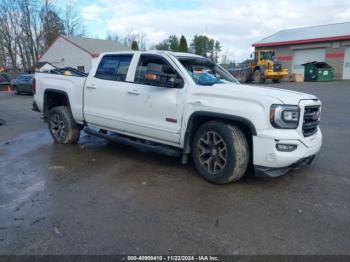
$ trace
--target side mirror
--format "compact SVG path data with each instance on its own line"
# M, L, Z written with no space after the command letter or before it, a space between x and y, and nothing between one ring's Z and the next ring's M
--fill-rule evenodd
M174 80L174 88L182 88L184 85L184 80L182 78L178 77L177 76Z
M250 58L253 58L253 54L250 54Z

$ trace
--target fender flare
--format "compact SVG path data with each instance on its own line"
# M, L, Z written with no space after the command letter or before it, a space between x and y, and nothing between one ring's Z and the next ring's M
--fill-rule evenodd
M58 93L65 96L68 102L69 107L70 109L70 102L69 97L67 93L67 92L61 90L53 89L47 88L49 89L45 89L44 93L43 108L43 113L44 117L47 117L48 111L47 96L49 92L56 93Z
M242 117L238 116L212 112L204 111L198 111L193 113L192 113L188 120L188 122L186 128L184 142L184 153L186 154L190 153L190 144L191 138L193 131L193 127L194 121L196 117L206 117L215 118L223 120L233 121L241 123L245 125L249 128L252 135L256 137L257 133L256 129L254 125L249 119Z

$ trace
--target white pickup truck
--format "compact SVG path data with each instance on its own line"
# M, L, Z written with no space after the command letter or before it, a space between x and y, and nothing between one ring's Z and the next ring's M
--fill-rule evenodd
M35 73L34 108L43 114L48 123L49 130L55 142L65 144L77 142L82 128L87 133L122 143L172 155L182 156L182 162L186 163L190 155L197 170L208 182L223 184L239 180L245 173L248 166L253 165L258 173L273 177L282 175L292 168L311 163L321 147L322 137L319 125L321 101L315 96L297 92L266 87L239 84L237 80L225 70L208 59L192 54L157 51L141 52L124 52L102 53L95 62L88 76L59 75L44 73Z

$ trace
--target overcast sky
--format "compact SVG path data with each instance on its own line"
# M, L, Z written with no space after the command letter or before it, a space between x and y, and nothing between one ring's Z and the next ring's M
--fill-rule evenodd
M238 61L246 59L251 51L253 43L282 29L331 23L350 21L350 0L281 0L277 1L257 0L247 1L237 0L135 0L77 0L81 15L84 20L89 36L94 37L105 38L108 32L114 33L122 36L130 32L145 33L147 37L147 43L149 47L161 41L171 34L175 34L179 36L183 34L190 40L194 34L205 34L220 41L223 46L223 52L227 52L231 58Z

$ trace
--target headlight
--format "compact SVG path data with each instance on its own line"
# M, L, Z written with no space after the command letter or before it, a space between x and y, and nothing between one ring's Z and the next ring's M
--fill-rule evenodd
M273 127L281 129L296 129L298 126L300 113L300 109L298 106L290 105L275 105L275 104L271 106L270 113L270 121Z

